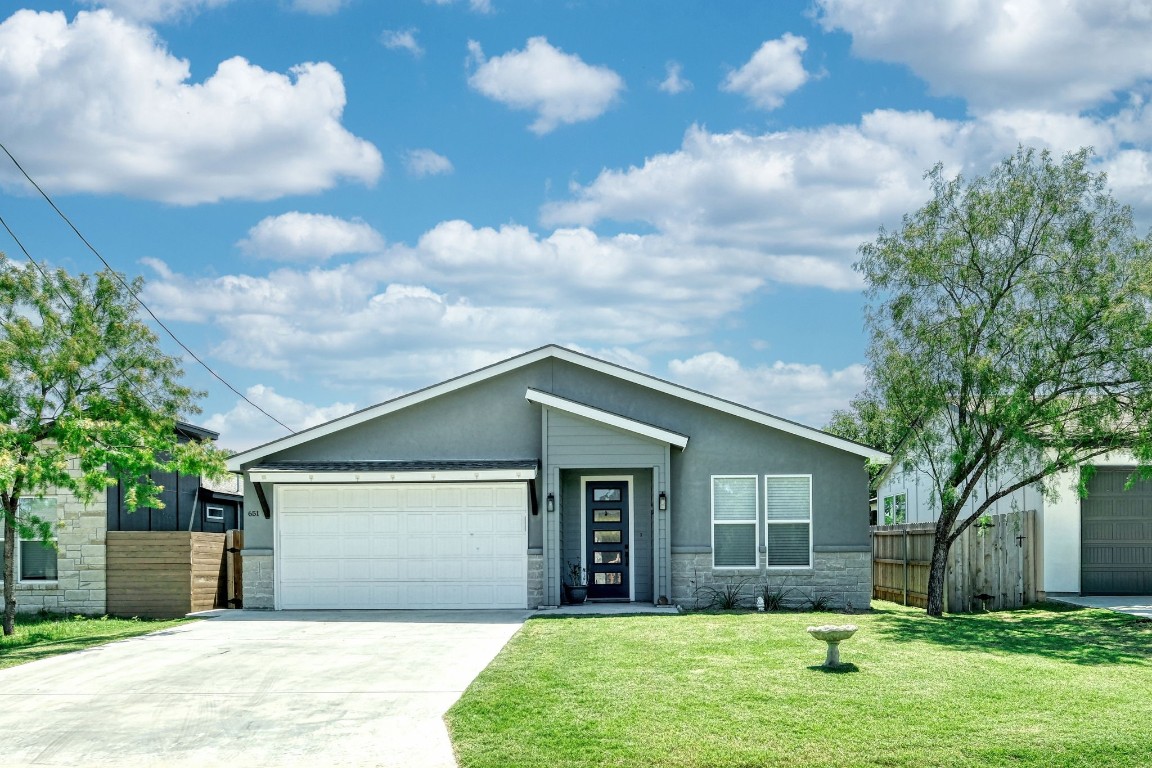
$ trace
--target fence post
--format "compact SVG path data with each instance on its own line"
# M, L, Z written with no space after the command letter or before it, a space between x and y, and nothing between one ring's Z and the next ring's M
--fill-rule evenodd
M904 528L903 533L903 605L908 607L909 566L909 533L907 528Z

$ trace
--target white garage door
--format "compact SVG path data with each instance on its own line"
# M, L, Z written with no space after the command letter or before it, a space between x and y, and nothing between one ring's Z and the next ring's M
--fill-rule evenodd
M278 607L284 609L465 609L526 608L527 598L527 489L525 483L426 483L301 486L278 485L275 497Z

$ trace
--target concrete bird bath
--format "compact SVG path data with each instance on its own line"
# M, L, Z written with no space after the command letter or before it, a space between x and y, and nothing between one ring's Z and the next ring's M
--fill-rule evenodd
M826 625L818 627L812 626L807 628L808 633L816 639L827 643L827 655L823 666L827 668L835 668L840 665L839 654L839 643L852 637L859 628L855 625Z

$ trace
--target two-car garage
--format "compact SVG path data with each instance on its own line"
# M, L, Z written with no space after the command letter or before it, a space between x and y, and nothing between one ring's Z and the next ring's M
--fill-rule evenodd
M527 607L527 533L530 485L526 482L359 482L355 483L277 484L273 500L277 609L518 609Z

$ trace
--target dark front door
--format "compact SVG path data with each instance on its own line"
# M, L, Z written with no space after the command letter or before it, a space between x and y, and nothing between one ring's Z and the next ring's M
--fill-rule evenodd
M586 545L589 588L588 597L594 599L629 599L629 534L628 481L591 481L586 484Z

